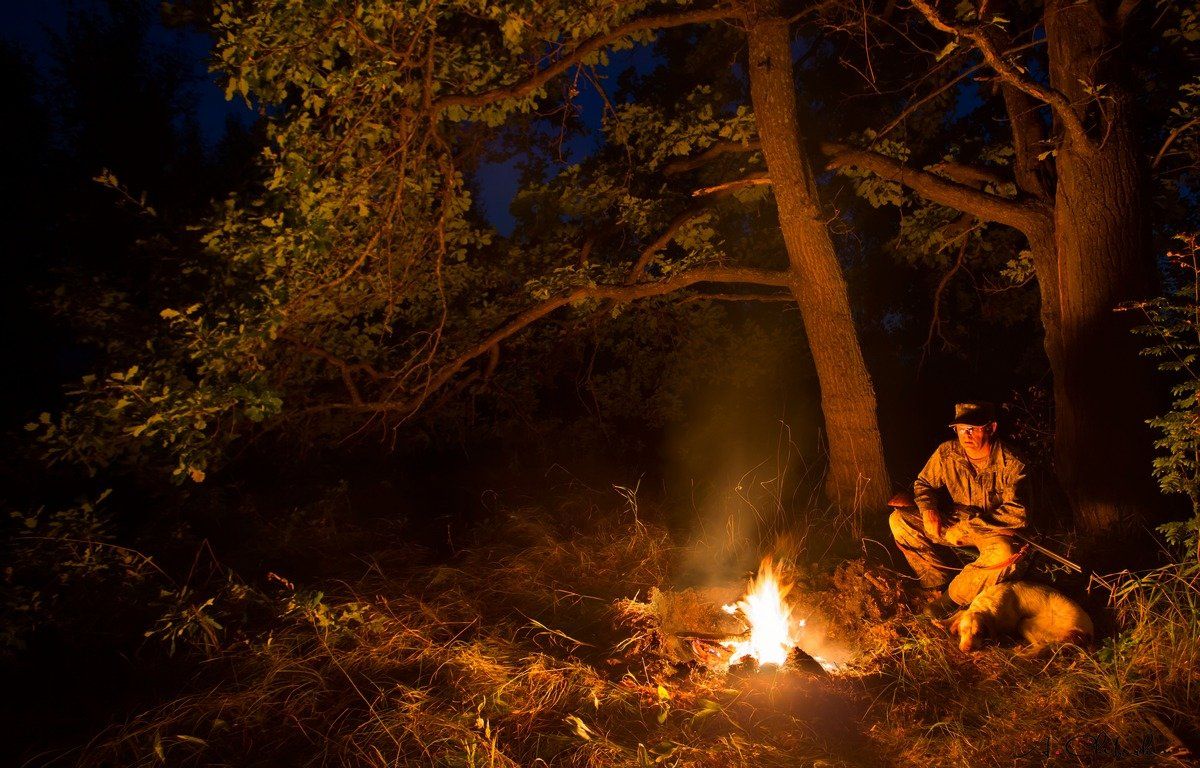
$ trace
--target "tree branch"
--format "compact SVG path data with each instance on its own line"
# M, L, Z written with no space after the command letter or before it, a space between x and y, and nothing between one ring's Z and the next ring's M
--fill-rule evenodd
M644 276L646 268L656 255L667 246L683 226L708 211L708 207L704 205L699 205L685 210L672 219L656 239L643 250L634 264L626 281L626 285L631 285L641 280Z
M1090 144L1085 128L1066 96L1058 90L1037 83L1025 76L1017 67L1010 63L997 50L983 25L954 25L940 14L929 0L911 0L912 4L924 15L931 25L945 33L970 40L981 53L989 66L1006 82L1034 97L1049 104L1068 132L1084 146Z
M680 159L667 164L663 168L663 173L667 175L678 175L701 167L721 155L731 153L749 153L759 151L761 147L760 142L756 140L744 143L736 142L717 142L700 154L693 157Z
M1117 30L1123 32L1128 23L1130 16L1137 11L1143 0L1121 0L1114 14L1113 20Z
M928 167L930 171L935 173L939 172L954 181L964 185L972 186L989 183L997 185L1013 183L1012 179L1008 178L995 169L952 161L943 161Z
M499 101L523 98L533 93L586 58L620 39L641 31L712 22L738 16L737 10L727 7L717 7L709 9L646 17L623 24L604 34L598 35L585 41L568 54L534 75L523 80L508 85L495 87L477 94L455 94L442 96L433 100L430 106L433 111L441 111L452 106L471 107L485 106Z
M696 189L692 193L693 197L725 192L752 186L767 185L772 183L766 172L760 172L748 176L708 187Z
M278 337L282 340L292 344L301 350L313 356L321 358L340 371L343 383L353 403L362 403L360 392L353 379L354 371L360 371L375 379L380 379L379 373L372 366L365 364L353 364L321 348L303 341L291 335L285 334Z
M304 414L340 411L345 412L399 413L405 416L417 411L429 396L451 381L470 362L562 307L588 300L603 299L622 303L665 295L702 283L742 284L789 288L793 286L793 278L789 271L725 267L701 267L674 275L664 280L630 285L600 285L579 287L557 297L546 300L523 311L485 338L443 365L428 381L419 393L405 399L350 403L331 403L304 409Z
M1187 130L1196 125L1200 124L1200 118L1194 118L1172 131L1168 136L1156 154L1150 166L1151 170L1156 170L1172 144Z
M875 140L884 137L904 122L909 116L928 103L984 67L986 64L978 64L969 68L905 107L898 115L875 135Z
M935 291L930 324L925 342L922 346L922 354L918 366L918 377L931 348L935 332L943 338L943 343L949 347L949 343L941 333L940 306L943 293L946 287L954 276L961 268L964 263L968 239L964 232L960 246L957 258L950 270L941 277Z
M700 293L694 295L690 295L681 301L685 303L705 300L728 301L786 302L795 303L795 298L789 293L771 293L767 294L749 293Z
M1012 200L991 194L927 171L915 169L898 160L881 154L836 143L824 142L819 147L830 158L826 166L831 169L853 167L869 171L883 178L898 182L931 201L972 215L983 220L1005 224L1027 233L1040 230L1048 223L1048 212L1042 204L1031 200Z
M876 133L872 141L878 141L904 123L908 117L929 102L988 65L987 63L981 63L970 67L905 107L894 119ZM1007 56L1017 52L1044 44L1044 40L1037 40L1007 49L1002 55Z
M1001 94L1009 121L1014 153L1013 172L1018 188L1023 192L1043 201L1050 201L1053 197L1053 162L1044 163L1040 157L1046 138L1044 126L1037 113L1041 103L1006 82L1001 87Z

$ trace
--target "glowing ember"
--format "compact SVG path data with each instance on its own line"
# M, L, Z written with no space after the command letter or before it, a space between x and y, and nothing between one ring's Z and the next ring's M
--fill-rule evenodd
M749 635L746 639L726 641L721 644L731 649L730 663L736 663L750 657L760 664L783 666L796 643L791 630L791 609L785 600L793 585L780 583L769 556L763 559L756 577L749 584L747 593L738 603L722 606L727 613L739 615L749 628Z

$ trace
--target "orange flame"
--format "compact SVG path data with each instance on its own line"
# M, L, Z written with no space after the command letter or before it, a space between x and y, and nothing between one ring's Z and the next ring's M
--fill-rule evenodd
M774 568L771 556L763 559L756 577L750 581L746 595L736 603L722 606L726 612L735 615L739 614L750 630L747 639L722 642L724 646L731 649L730 663L737 663L748 657L763 665L783 665L796 642L791 629L791 608L785 600L793 585L782 583Z

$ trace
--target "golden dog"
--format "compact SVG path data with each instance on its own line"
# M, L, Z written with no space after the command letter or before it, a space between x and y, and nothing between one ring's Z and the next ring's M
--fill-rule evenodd
M1011 582L993 585L983 590L966 609L956 614L948 623L949 632L958 636L960 649L965 652L976 650L985 637L1018 635L1032 645L1031 652L1036 653L1052 644L1073 644L1083 647L1090 644L1094 635L1093 621L1078 604L1050 587L1030 582Z

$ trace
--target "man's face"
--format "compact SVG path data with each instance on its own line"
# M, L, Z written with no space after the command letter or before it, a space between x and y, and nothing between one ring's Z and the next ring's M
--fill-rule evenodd
M997 424L993 423L987 425L975 426L959 424L954 426L958 439L963 448L973 453L977 453L987 448L991 441L991 437L995 430Z

